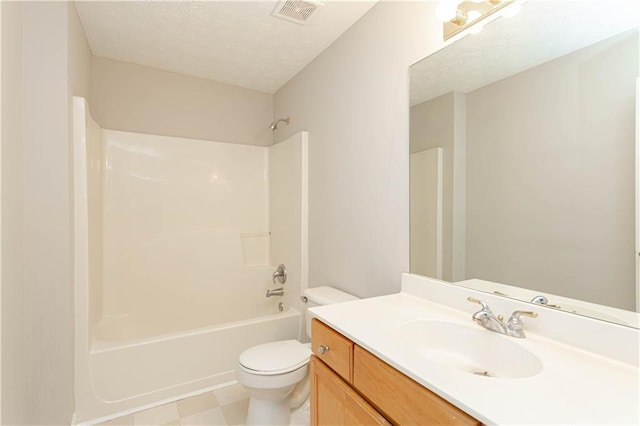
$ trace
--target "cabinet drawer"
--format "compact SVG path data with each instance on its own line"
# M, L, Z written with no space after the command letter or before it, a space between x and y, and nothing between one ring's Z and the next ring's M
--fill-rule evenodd
M353 385L394 424L405 425L427 424L432 425L480 425L480 422L438 396L421 385L382 361L362 348L356 345L354 351Z
M352 379L353 351L354 344L348 339L315 318L312 321L312 350L314 354L331 368L339 375L346 380L351 383Z
M374 425L391 426L384 417L379 413L342 379L322 362L312 355L310 364L311 370L311 386L310 390L311 404L311 426L334 425Z

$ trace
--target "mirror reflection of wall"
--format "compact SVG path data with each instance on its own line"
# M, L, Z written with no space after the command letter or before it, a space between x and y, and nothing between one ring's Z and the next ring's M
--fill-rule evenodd
M635 108L638 71L638 31L630 30L466 93L453 91L413 105L411 109L410 150L412 156L434 148L442 149L442 219L439 225L442 236L442 279L454 282L475 278L518 286L628 310L635 310ZM421 253L415 251L413 240L417 231L412 217L412 272L437 277L414 266ZM412 207L421 195L414 193L414 173L412 169Z
M410 154L410 180L411 184L410 227L411 231L410 248L411 257L410 262L413 274L414 273L439 279L443 279L443 189L443 147L434 147Z

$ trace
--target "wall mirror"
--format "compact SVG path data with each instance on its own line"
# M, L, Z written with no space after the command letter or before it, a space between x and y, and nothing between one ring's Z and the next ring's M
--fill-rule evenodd
M559 309L638 327L636 267L639 258L636 246L636 135L639 63L638 27L640 9L635 1L528 1L516 17L493 20L480 34L469 35L411 66L410 152L411 272L529 302L535 297L549 309Z

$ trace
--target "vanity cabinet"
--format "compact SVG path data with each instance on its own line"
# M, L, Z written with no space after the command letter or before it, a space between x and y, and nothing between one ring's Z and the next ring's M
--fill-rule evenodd
M354 344L352 341L316 319L312 319L312 351L317 356L327 365L341 377L351 384L353 376L353 366Z
M433 425L481 425L479 421L443 399L315 318L312 322L312 349L314 353L311 362L311 425L385 425L389 424L406 425L426 424Z
M311 362L312 401L311 425L391 425L382 415L339 376L316 357L312 357Z

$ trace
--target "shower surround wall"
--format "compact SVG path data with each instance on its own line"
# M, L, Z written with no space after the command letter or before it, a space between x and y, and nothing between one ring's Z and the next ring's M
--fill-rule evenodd
M268 152L266 148L104 130L102 142L107 166L104 172L104 276L102 296L103 318L107 321L123 321L123 339L143 337L251 317L259 313L275 313L273 299L251 297L256 294L262 295L269 285L273 268L269 265L268 236ZM244 236L251 236L251 254L243 250Z
M299 295L306 284L306 133L301 133L271 148L123 132L101 129L90 117L84 100L76 97L74 118L76 225L76 412L79 422L99 418L215 386L234 379L233 371L240 351L265 341L298 338L300 333ZM275 288L270 277L278 263L284 263L289 271L284 297L265 298L266 288ZM280 301L284 302L284 313L277 308Z

